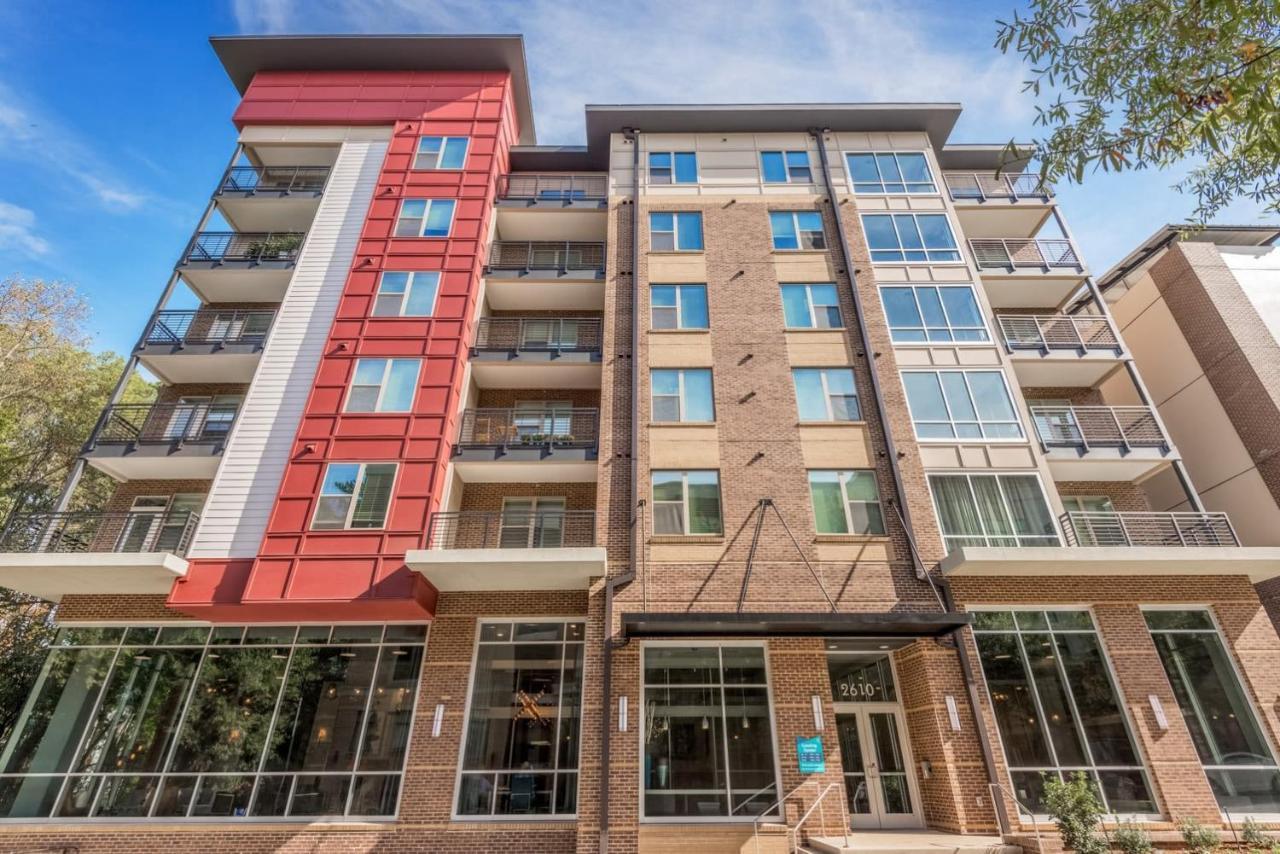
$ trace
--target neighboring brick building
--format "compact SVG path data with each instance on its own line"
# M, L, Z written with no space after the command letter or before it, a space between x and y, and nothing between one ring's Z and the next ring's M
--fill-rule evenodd
M517 36L215 38L214 47L240 93L240 144L131 361L166 384L155 407L111 407L81 459L122 482L106 513L18 517L3 533L0 584L59 601L60 638L13 732L0 734L0 837L8 847L99 850L784 851L798 842L833 851L866 830L938 830L957 848L987 849L994 834L1032 848L1043 831L1042 774L1088 773L1097 783L1111 820L1134 818L1169 837L1176 819L1280 818L1278 638L1252 585L1280 574L1277 543L1239 543L1225 515L1207 511L1048 189L1016 163L997 176L1004 146L949 143L961 107L952 104L587 106L585 147L536 146L522 44ZM201 298L196 313L164 308L177 286ZM1189 508L1152 497L1170 477ZM1038 237L1051 217L1062 237Z

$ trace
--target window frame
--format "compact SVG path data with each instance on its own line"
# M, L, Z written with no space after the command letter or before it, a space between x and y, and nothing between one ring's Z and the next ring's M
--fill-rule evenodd
M867 241L872 265L881 264L963 266L967 263L959 241L956 236L958 232L947 213L932 211L890 211L859 213L859 221L864 237ZM946 225L952 244L950 248L931 248L926 245L919 221L921 217L939 217ZM867 222L868 218L887 218L893 227L897 243L897 249L871 247ZM912 217L916 233L920 238L920 248L908 248L903 245L898 225L897 217ZM903 257L897 259L878 259L875 253L890 253L895 252ZM929 253L954 253L956 257L952 259L931 258ZM907 259L908 253L922 253L925 257L921 259Z
M718 468L706 469L686 468L684 469L651 469L649 475L650 486L649 495L651 504L654 508L654 537L711 537L722 538L724 534L724 508L720 472ZM691 506L689 486L689 475L696 473L710 473L715 475L715 484L717 495L719 531L691 533ZM682 531L678 533L657 532L656 507L660 504L666 505L677 503L682 505L681 521ZM655 485L655 477L659 474L680 474L681 496L679 503L667 500L659 501L654 497Z
M771 239L771 249L775 252L826 252L831 251L826 242L825 227L825 220L820 210L812 209L786 209L782 210L768 210ZM789 216L797 245L793 247L778 247L778 235L774 227L774 220L775 216ZM800 224L800 216L806 214L817 216L820 225L818 229L801 229ZM816 235L821 246L805 246L804 234Z
M654 150L646 152L646 170L647 186L672 186L681 184L690 185L697 185L700 181L700 172L696 150ZM694 176L692 180L680 180L679 175L679 169L678 158L683 156L692 157L694 167ZM669 159L669 165L665 167L660 166L655 167L652 159L666 155ZM666 170L669 174L668 181L655 180L655 168L659 170Z
M977 291L974 283L921 283L904 282L882 284L877 288L893 346L910 347L931 346L990 347L994 344L990 323L977 296ZM959 340L954 337L955 329L974 330L980 327L953 325L946 306L939 292L939 303L947 323L946 330L953 336L951 341L933 340L928 337L930 329L938 329L928 325L919 300L918 290L931 288L938 291L968 289L982 324L980 328L984 337L982 340ZM892 289L905 289L911 292L917 313L920 317L923 325L919 327L895 327L889 314L885 291ZM894 336L897 329L919 330L925 335L925 340L899 340Z
M817 537L888 537L887 520L884 513L884 503L876 470L872 468L858 468L838 469L823 468L819 469L806 469L806 480L810 493L810 503ZM814 500L812 474L835 474L840 491L841 503L845 518L846 532L825 532L818 529L818 521L817 506ZM876 494L875 502L864 501L852 502L876 507L883 530L879 532L864 532L856 531L847 491L848 483L852 478L846 476L864 472L870 475Z
M948 539L976 539L980 535L958 534L947 534L937 493L933 486L933 477L966 477L969 494L977 508L977 497L972 485L972 478L979 477L995 479L1005 517L1012 522L1014 518L1007 496L998 479L1005 476L1020 477L1024 476L1034 478L1037 484L1046 509L1053 526L1056 543L1042 546L1034 545L992 546L991 541L997 539L1008 539L1019 540L1038 538L1047 538L1048 535L1019 534L1016 530L1007 535L989 533L985 522L979 513L979 521L985 531L980 536L985 542L978 546L956 546L956 548L981 547L1022 548L1043 548L1062 547L1064 541L1059 517L1055 514L1039 470L1000 470L996 471L956 470L926 471L926 483L935 517L938 521L938 533L945 555L952 551Z
M761 182L766 185L806 184L810 185L814 183L812 165L809 159L809 151L805 149L768 149L759 151ZM769 155L778 155L782 162L783 180L770 180L767 176L765 158ZM798 179L793 176L792 168L804 168L809 174L808 179ZM803 167L792 167L790 160L792 155L802 155L805 161Z
M402 198L392 229L391 239L430 239L443 240L452 238L452 230L456 219L458 200L451 198L417 198ZM404 208L407 203L422 202L426 205L415 234L411 235L398 234L400 223L407 220L419 218L405 215ZM447 205L449 209L448 223L444 234L425 234L432 212L436 205Z
M470 137L464 136L451 136L431 134L425 134L418 137L418 141L415 146L412 160L411 171L461 171L465 170L470 150ZM454 167L440 165L444 158L448 144L457 140L463 140L462 165ZM429 139L440 139L440 149L435 153L435 165L420 165L420 159L429 153L422 151L424 142Z
M387 523L397 488L400 465L400 461L365 461L327 460L322 470L310 523L307 532L350 532L379 531L387 530ZM380 525L356 528L350 526L367 474L367 468L372 465L389 465L393 467L391 487ZM316 527L315 523L326 494L323 490L331 467L337 465L358 465L358 470L355 488L350 495L342 527Z
M702 213L698 211L649 211L649 253L700 253L705 251L705 242L703 228ZM695 248L680 249L680 238L682 231L680 224L681 216L696 217L699 247ZM654 249L654 234L668 234L672 234L672 241L673 247L669 249ZM655 229L653 217L657 215L669 215L673 218L671 231Z
M716 416L714 373L712 368L650 368L650 422L654 424L716 424ZM688 398L686 387L686 376L687 372L703 372L707 373L709 397L708 402L712 417L708 420L692 420L687 418ZM665 394L659 395L656 390L655 375L661 372L677 374L677 391L675 395ZM674 420L658 419L656 405L658 397L667 398L675 397L678 417Z
M381 356L357 357L352 360L353 364L351 378L342 410L344 414L365 415L402 414L413 412L420 388L423 359L411 357ZM413 386L408 408L404 409L382 409L393 364L397 362L412 362L416 364ZM353 410L349 407L356 388L370 388L372 384L357 384L356 380L361 362L384 361L373 410Z
M907 404L907 412L912 422L914 438L920 443L937 444L975 443L990 444L1023 444L1028 442L1028 432L1021 419L1021 413L1007 376L1001 367L964 368L954 367L936 368L904 368L899 371L900 378ZM1009 405L1013 412L1013 420L986 421L982 419L972 387L967 376L971 373L994 373L1000 376ZM931 419L918 421L911 407L911 398L906 378L907 374L927 374L937 376L937 386L949 419L945 422ZM957 373L963 375L965 389L977 419L956 421L953 416L951 403L940 375L946 373ZM962 437L956 434L956 424L976 424L981 432L985 433L985 425L1011 424L1017 424L1020 435L1016 437L989 437L984 435L976 437ZM922 424L948 424L954 434L950 437L921 437L918 426Z
M706 331L710 329L710 314L707 285L703 283L677 283L651 282L649 286L649 314L650 330L661 332L684 331ZM707 319L707 324L703 326L695 326L685 325L682 294L685 289L702 292L702 303ZM675 304L671 306L657 306L654 301L654 290L658 288L672 288L675 292ZM658 327L654 321L654 313L656 309L674 310L676 319L676 325L672 327Z
M899 151L893 150L858 150L844 152L844 164L850 193L857 195L886 196L941 196L939 179L926 151L920 150ZM925 182L903 180L899 182L886 182L880 169L879 156L892 156L901 176L902 172L900 157L902 154L918 155L922 158L929 176L929 182L932 186L932 190L922 191L904 189L909 184L919 184ZM870 155L876 164L881 190L857 190L858 183L866 184L871 182L859 182L855 180L849 158L856 155ZM904 187L903 191L892 191L883 189L886 183L901 183Z
M834 282L819 282L799 283L785 282L779 284L779 293L782 304L784 327L785 331L803 330L832 331L845 329L845 312L840 303L838 285ZM839 316L840 324L836 326L821 326L816 323L817 313L812 289L816 287L831 287L836 293L836 300L833 304ZM807 326L792 326L787 322L785 292L785 288L804 288L805 306L811 324Z
M440 287L442 275L441 271L420 271L384 270L379 275L378 282L370 309L370 319L407 317L434 317L440 294ZM384 294L383 287L387 273L394 274L404 274L408 276L403 293L399 294L400 300L399 308L397 314L377 314L378 299L383 296L398 296L390 292ZM406 309L418 284L418 275L427 276L432 282L431 286L432 293L428 314L407 314Z
M852 366L796 366L791 368L793 382L792 386L796 404L797 421L801 424L856 424L865 422L865 416L862 410L861 396L858 392L856 374ZM823 400L827 414L827 418L820 420L805 419L802 412L800 391L797 379L798 372L817 372L823 392ZM848 371L852 382L853 394L857 411L857 417L852 419L840 419L835 417L835 410L832 404L833 393L830 390L827 373L831 371Z

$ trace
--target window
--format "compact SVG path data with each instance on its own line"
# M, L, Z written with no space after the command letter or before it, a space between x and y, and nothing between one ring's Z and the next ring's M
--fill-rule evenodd
M1042 814L1045 774L1060 778L1082 771L1093 781L1105 811L1113 815L1158 813L1117 687L1088 610L1037 610L982 610L974 612L974 636L1010 773L1013 790L1019 801Z
M839 328L843 326L836 286L830 283L805 285L801 284L785 284L781 286L785 326L792 329L809 328Z
M1003 372L980 370L950 370L946 371L903 371L903 379L917 439L1022 439L1023 433Z
M775 813L778 793L765 653L761 644L676 646L651 644L643 648L644 709L642 779L644 816L650 818L748 818Z
M397 467L396 463L329 463L326 468L312 524L314 530L382 528L389 505Z
M417 170L459 170L464 168L469 140L465 137L452 137L426 136L420 138L412 167Z
M651 251L703 251L701 214L696 212L650 212L650 229Z
M450 199L405 199L402 203L399 217L396 223L394 237L449 237L455 209L455 201Z
M885 535L885 528L874 470L810 471L808 477L817 530L818 534L862 534Z
M852 369L848 368L799 368L792 371L800 421L857 421L861 419L860 410Z
M649 184L696 183L698 179L696 155L694 152L650 152L649 157Z
M929 475L930 484L947 550L965 546L1017 547L1059 546L1060 541L1038 478L1035 474Z
M373 317L397 316L433 316L441 275L437 272L382 272L373 309Z
M937 342L986 342L990 339L972 287L968 285L952 286L900 286L882 287L880 291L891 331L892 340L896 343Z
M1168 610L1146 609L1143 614L1207 778L1222 811L1236 814L1280 814L1280 769L1230 656L1209 612L1203 609Z
M807 151L762 151L761 156L762 172L765 183L812 183L812 178Z
M180 818L241 820L246 817L395 816L427 629L425 625L172 626L61 627L13 733L0 754L0 818Z
M706 285L652 285L651 290L651 323L653 329L707 329L709 325Z
M573 816L576 812L583 676L585 626L580 622L483 622L479 625L464 750L459 777L456 816Z
M659 535L717 535L722 533L722 527L718 471L654 471L652 475L655 533Z
M499 537L499 548L559 548L565 545L566 499L562 497L508 498L503 499ZM583 532L576 525L569 537L580 539ZM581 523L580 517L576 522Z
M419 359L357 359L351 387L347 399L345 412L407 412L412 409L421 363Z
M1114 507L1110 498L1106 496L1065 496L1060 496L1064 508L1067 512L1096 513L1114 513Z
M821 214L816 211L772 211L769 213L773 245L774 250L822 250L826 248Z
M712 373L710 369L653 369L651 373L652 401L652 420L656 422L714 422L714 411Z
M959 262L961 258L945 214L869 214L861 216L873 263L894 262Z
M848 153L846 159L855 193L863 194L886 193L937 193L926 157L923 153Z

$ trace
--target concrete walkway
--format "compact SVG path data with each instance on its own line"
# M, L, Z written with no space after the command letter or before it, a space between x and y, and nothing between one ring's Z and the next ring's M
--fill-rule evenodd
M1022 854L1019 846L1005 844L999 836L964 835L922 830L892 831L870 831L850 830L847 843L839 836L811 837L807 847L822 854Z

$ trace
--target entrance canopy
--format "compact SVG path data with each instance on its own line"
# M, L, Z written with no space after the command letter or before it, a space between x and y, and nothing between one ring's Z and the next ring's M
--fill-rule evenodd
M756 613L718 612L636 613L622 613L622 635L629 638L716 637L738 638L779 636L830 637L934 637L950 633L971 622L971 615L956 612L942 613L881 612L873 613Z

